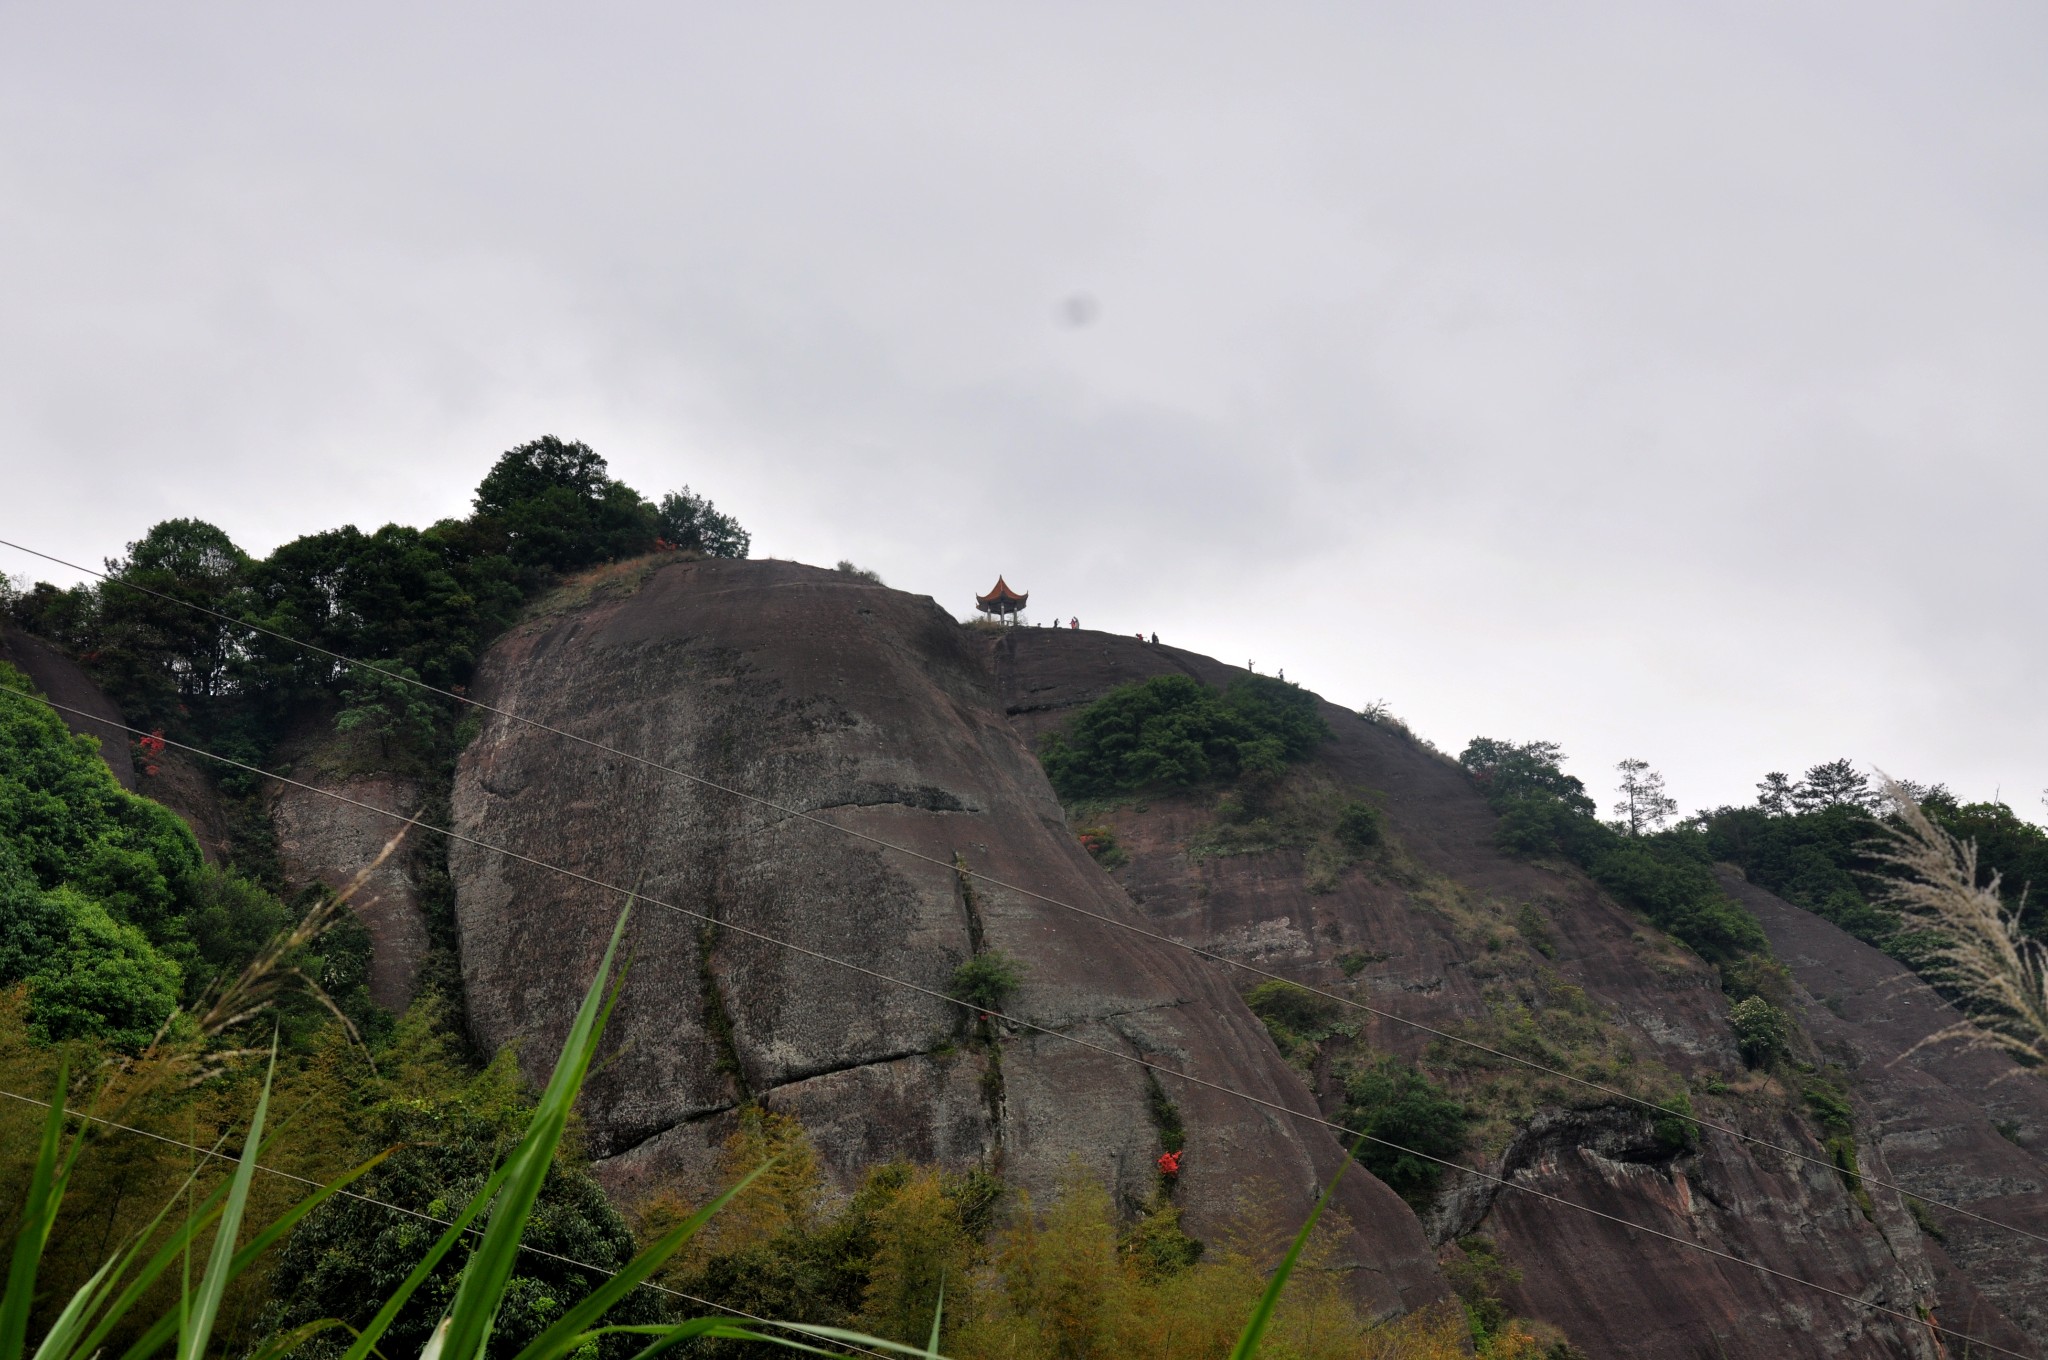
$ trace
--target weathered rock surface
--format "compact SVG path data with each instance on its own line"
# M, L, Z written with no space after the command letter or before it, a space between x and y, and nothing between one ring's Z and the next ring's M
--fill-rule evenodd
M2048 1081L2019 1067L2002 1053L1955 1032L1963 1016L1902 965L1824 921L1725 871L1723 883L1761 919L1778 956L1790 966L1800 986L1801 1020L1823 1051L1850 1069L1869 1131L1883 1158L1886 1178L1906 1189L2048 1239ZM1981 1292L1988 1306L1951 1287L1940 1316L1958 1329L2017 1349L2048 1335L2048 1245L1961 1214L1931 1209L1945 1239L1936 1253L1940 1271Z
M375 861L401 825L396 819L415 815L421 803L421 788L416 780L382 774L350 777L311 776L306 782L354 802L341 801L305 787L275 786L269 809L288 886L295 890L317 882L337 892L347 889ZM406 849L402 845L370 871L348 904L370 934L372 951L366 987L375 1003L399 1012L412 1000L420 966L431 944L416 886L409 876Z
M1352 865L1313 892L1302 849L1233 855L1189 853L1215 819L1207 799L1163 796L1100 816L1131 860L1114 874L1147 921L1174 937L1439 1029L1478 1019L1531 984L1578 986L1636 1053L1688 1078L1717 1074L1737 1090L1725 1098L1697 1098L1702 1115L1808 1156L1826 1158L1817 1134L1795 1111L1796 1096L1746 1081L1713 971L1572 871L1517 862L1494 849L1495 816L1455 765L1399 732L1326 704L1334 738L1311 764L1310 775L1378 803L1402 852L1386 863ZM1994 1250L1951 1230L1954 1266L1896 1195L1876 1191L1867 1216L1834 1171L1709 1130L1698 1151L1677 1155L1657 1143L1646 1116L1587 1092L1570 1105L1545 1107L1487 1166L1518 1188L1496 1190L1472 1179L1451 1187L1429 1226L1439 1242L1477 1231L1494 1238L1523 1278L1505 1294L1516 1311L1558 1324L1595 1357L1935 1356L1930 1332L1747 1268L1759 1264L1913 1315L1925 1305L1954 1327L2023 1351L2040 1328L2015 1293L2043 1259L2038 1245L2005 1235ZM1017 629L986 645L1011 722L1031 741L1116 685L1176 671L1220 687L1240 671L1180 650L1086 631ZM2012 1218L2036 1211L2040 1168L2018 1147L1991 1148L1986 1102L1995 1098L2027 1142L2044 1127L2032 1097L1985 1094L1989 1072L1971 1072L1973 1132L1946 1149L1974 1169L1947 1168ZM1925 1175L1936 1184L1949 1117L1934 1103L1920 1124L1906 1114L1920 1096L1898 1088L1895 1112L1868 1083L1860 1096L1859 1163L1887 1180L1931 1138ZM1380 1050L1415 1055L1430 1037L1388 1020L1363 1017L1360 1041ZM1722 1260L1522 1192L1534 1189L1727 1254ZM1827 924L1778 904L1818 928L1812 952L1830 966L1864 948ZM1536 910L1550 956L1539 958L1514 928L1524 904ZM1880 1042L1871 1061L1889 1060L1925 1029ZM1240 989L1258 979L1216 965ZM1826 1024L1814 1024L1822 1042L1842 1042Z
M1043 1191L1077 1161L1135 1200L1151 1194L1159 1144L1145 1070L1114 1055L1140 1056L1294 1110L1314 1109L1311 1097L1225 982L1190 956L1009 891L966 884L954 861L1117 919L1135 920L1130 903L1076 844L1034 758L1005 719L980 640L931 603L835 573L783 563L706 561L662 567L637 589L516 628L489 652L473 688L492 704L931 856L929 863L503 719L489 721L461 759L453 797L458 830L496 847L516 848L643 895L630 930L631 974L584 1102L589 1145L616 1191L705 1176L731 1112L748 1097L801 1115L842 1185L879 1157L910 1156L991 1167ZM451 852L468 1014L483 1045L517 1044L529 1071L542 1072L559 1044L626 896L470 844ZM1255 1181L1279 1214L1303 1214L1340 1159L1333 1141L1315 1126L1168 1076L1189 1134L1179 1196L1193 1232L1214 1229ZM1431 1249L1415 1216L1375 1179L1346 1179L1361 1296L1388 1312L1443 1296ZM1025 979L1004 1010L1056 1034L976 1021L951 1002L882 982L877 973L943 992L955 967L985 949L1022 961ZM770 945L743 932L764 931L816 954Z

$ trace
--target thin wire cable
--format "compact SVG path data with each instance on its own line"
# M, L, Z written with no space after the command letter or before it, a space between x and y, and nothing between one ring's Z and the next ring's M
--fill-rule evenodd
M976 880L1263 979L1285 982L1328 1000L1372 1016L1602 1094L1666 1117L1672 1113L1657 1102L1535 1061L1313 985L1302 983L1257 965L969 868L775 801L470 697L200 605L39 551L2 538L1 545L180 606L353 667L700 786ZM1930 1197L1866 1174L1863 1180L1903 1196L2048 1246L2048 1237L1955 1203ZM1685 1116L1700 1126L1830 1171L1836 1170L1834 1162L1709 1119Z
M645 895L638 890L399 813L171 739L157 738L169 746L275 782L302 790L616 894L625 899L686 917L972 1012L1016 1029L1036 1033L1303 1121L1343 1135L1354 1142L1365 1141L1567 1208L1749 1269L1920 1326L1933 1325L1913 1315L1530 1186L1347 1127L1326 1118L1040 1024L985 1007L765 932ZM79 716L94 716L44 697L1 686L0 690ZM2025 1360L2024 1354L1951 1332L1958 1339ZM136 735L151 735L124 724L110 724Z
M96 1123L115 1130L229 1162L238 1158L218 1150L67 1107L64 1112L67 1117ZM636 1288L644 1288L766 1326L789 1329L789 1325L644 1279ZM340 1196L446 1228L452 1226L452 1221L345 1188L334 1193ZM611 1279L617 1272L521 1241L517 1250ZM272 1176L316 1189L323 1188L320 1181L258 1162L255 1168ZM51 1102L0 1088L0 1096L48 1110ZM850 1343L840 1343L879 1360L888 1360L881 1353ZM466 1235L481 1236L486 1229L474 1224L465 1229Z

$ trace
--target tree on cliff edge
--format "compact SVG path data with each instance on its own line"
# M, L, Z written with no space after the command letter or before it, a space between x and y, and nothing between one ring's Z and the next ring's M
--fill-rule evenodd
M479 486L474 500L476 522L502 536L507 555L523 570L559 572L650 551L656 535L657 511L630 488L608 476L606 461L587 445L549 435L505 452Z

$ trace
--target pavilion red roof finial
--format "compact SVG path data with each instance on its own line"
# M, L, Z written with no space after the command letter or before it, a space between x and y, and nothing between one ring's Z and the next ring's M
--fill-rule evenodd
M1013 617L1023 610L1028 600L1028 593L1019 593L1009 587L1000 575L995 585L987 594L976 596L977 607L980 612L998 617L1009 616Z

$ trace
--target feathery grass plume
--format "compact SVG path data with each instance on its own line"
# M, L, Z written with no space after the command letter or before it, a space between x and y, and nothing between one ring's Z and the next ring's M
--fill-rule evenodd
M1960 841L1936 825L1901 784L1879 773L1893 815L1881 824L1885 838L1872 854L1893 869L1880 899L1930 931L1929 954L1932 976L1958 993L1970 1020L1922 1040L1908 1054L1932 1043L1960 1036L2002 1048L2029 1066L2048 1066L2048 946L2021 933L2022 902L2008 909L1999 893L2000 875L1994 870L1981 886L1975 841Z

